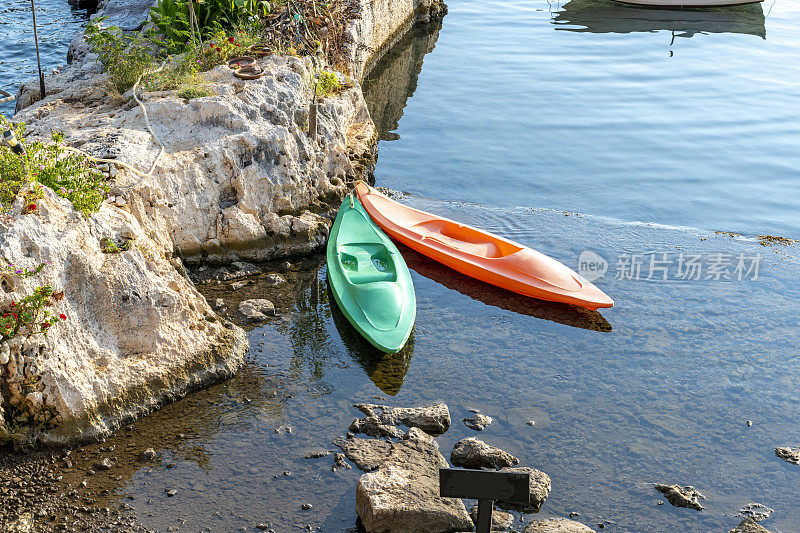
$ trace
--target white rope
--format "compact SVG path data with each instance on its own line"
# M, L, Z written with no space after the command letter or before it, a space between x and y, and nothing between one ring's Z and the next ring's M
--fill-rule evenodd
M129 164L113 159L97 158L83 151L73 147L67 146L61 146L62 149L80 154L95 162L109 163L126 168L135 174L139 176L139 180L132 184L124 186L120 186L120 188L130 188L139 184L142 180L151 176L155 170L157 163L165 152L165 148L163 144L152 128L146 108L136 94L137 88L143 77L148 74L153 74L162 71L170 59L169 56L158 68L148 71L144 71L139 77L133 87L133 98L142 110L146 126L154 141L159 147L159 152L147 173L142 172Z

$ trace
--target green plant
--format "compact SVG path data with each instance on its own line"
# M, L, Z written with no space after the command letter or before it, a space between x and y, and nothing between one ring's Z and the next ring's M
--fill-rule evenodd
M103 237L99 242L102 252L108 254L112 254L119 253L130 250L132 246L132 241L128 239L124 239L119 243L108 237Z
M184 80L177 88L178 90L177 95L182 98L189 99L210 96L214 94L213 90L207 79L201 73L194 73L187 75Z
M192 5L200 35L193 31L189 0L159 0L158 5L151 9L151 18L162 38L162 43L170 53L180 53L199 43L196 39L205 40L221 30L237 28L243 24L256 26L260 17L268 15L272 8L270 2L263 0L193 0Z
M145 70L155 65L154 46L149 40L136 33L124 33L117 27L102 28L101 24L107 17L99 17L88 24L85 33L87 40L104 65L110 81L118 91L123 92L132 86Z
M339 80L335 72L322 70L319 73L316 83L316 94L322 97L336 95L344 89L344 85Z
M13 129L20 143L25 147L25 155L21 156L13 153L8 147L0 146L0 203L6 211L17 195L29 181L37 183L26 193L26 198L31 200L22 208L29 212L36 211L29 207L35 200L42 197L41 186L49 187L58 195L70 201L75 208L88 216L99 209L102 202L106 199L109 189L101 172L83 156L66 152L60 145L64 137L61 132L52 132L52 144L36 141L29 143L24 139L25 124L14 125L0 114L0 130Z
M17 302L11 302L9 308L0 318L0 340L7 340L23 334L27 336L40 333L46 335L49 329L61 320L68 319L63 313L57 316L49 309L53 304L52 298L54 294L53 286L45 285L34 288L34 292Z

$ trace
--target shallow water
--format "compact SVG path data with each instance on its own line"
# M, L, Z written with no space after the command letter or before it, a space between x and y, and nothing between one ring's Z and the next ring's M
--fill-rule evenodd
M757 279L718 281L653 281L616 279L612 274L598 283L617 300L617 308L597 313L520 298L457 275L404 248L418 296L418 318L409 347L396 357L382 356L369 349L331 306L323 266L311 259L282 274L290 281L273 289L258 281L232 292L224 285L202 287L209 299L224 297L230 309L244 298L268 297L284 310L278 318L249 332L252 350L242 371L233 379L164 408L105 443L125 450L118 457L131 456L152 445L163 455L152 470L137 463L89 478L90 487L111 486L118 500L132 506L146 526L162 531L172 525L188 531L231 531L269 522L277 531L292 531L308 525L338 532L355 526L354 496L359 470L331 472L332 458L302 459L315 448L336 449L329 443L359 414L350 406L353 402L384 400L391 405L419 405L442 400L450 406L454 425L437 441L446 457L457 439L476 434L460 422L475 407L496 420L480 437L552 476L554 488L539 516L565 516L576 510L587 524L605 523L605 531L726 531L739 522L735 511L754 500L777 510L764 524L773 532L793 532L800 521L798 468L774 457L773 447L800 442L797 336L800 260L797 247L764 247L756 241L652 225L630 224L547 210L501 209L405 197L410 204L510 234L525 244L535 244L568 264L574 264L579 252L589 247L615 264L622 254L654 250L705 256L710 253L762 255ZM692 484L707 496L705 512L660 505L652 482ZM301 503L312 503L312 511L301 511ZM174 498L165 496L168 489L179 490Z
M0 38L3 43L0 59L0 88L16 97L20 83L32 77L38 77L30 0L8 0L0 4ZM37 0L36 11L42 72L47 75L53 68L66 64L66 52L71 40L88 19L89 13L87 9L70 6L66 0ZM14 102L0 104L0 113L10 117L14 112Z

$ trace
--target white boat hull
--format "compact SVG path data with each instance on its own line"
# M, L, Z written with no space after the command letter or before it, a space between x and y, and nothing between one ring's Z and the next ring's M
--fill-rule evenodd
M651 7L678 8L706 8L736 6L763 2L763 0L616 0L616 1L627 4Z

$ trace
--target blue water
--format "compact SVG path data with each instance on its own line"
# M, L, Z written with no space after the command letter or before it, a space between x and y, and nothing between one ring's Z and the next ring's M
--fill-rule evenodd
M0 56L0 89L16 96L19 85L22 81L38 76L32 18L31 0L8 0L0 4L0 39L3 44ZM66 64L66 52L71 40L88 19L89 13L85 8L72 7L64 0L37 0L36 11L40 53L43 74L47 74L54 68ZM14 102L0 104L0 113L10 117L14 111Z
M435 198L507 207L520 206L550 208L622 219L754 234L768 233L800 238L800 38L797 31L800 3L787 0L768 1L758 5L701 12L641 9L603 0L538 1L453 0L433 52L426 57L417 86L390 141L382 141L376 177L381 185Z

